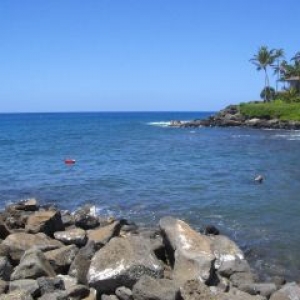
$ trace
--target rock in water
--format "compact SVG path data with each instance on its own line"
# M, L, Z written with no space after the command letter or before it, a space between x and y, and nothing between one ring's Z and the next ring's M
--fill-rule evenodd
M151 249L150 240L137 236L128 236L125 238L114 238L96 253L92 260L87 276L88 282L91 287L95 287L100 293L114 292L117 287L122 286L131 288L143 275L148 275L157 278L161 278L163 275L163 267L159 261L156 258Z
M199 279L203 281L209 281L213 267L213 263L215 259L215 256L211 248L212 247L212 243L209 237L201 234L192 229L188 224L180 220L170 217L165 217L160 220L159 224L161 229L164 234L165 244L168 245L167 250L170 261L174 268L173 277L178 283L180 285L188 280Z

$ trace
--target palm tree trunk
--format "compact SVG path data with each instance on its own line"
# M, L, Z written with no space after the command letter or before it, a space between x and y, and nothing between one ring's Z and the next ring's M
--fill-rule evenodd
M265 79L264 94L264 102L268 101L267 100L266 95L267 97L266 89L267 87L268 77L266 68L264 68L265 74Z

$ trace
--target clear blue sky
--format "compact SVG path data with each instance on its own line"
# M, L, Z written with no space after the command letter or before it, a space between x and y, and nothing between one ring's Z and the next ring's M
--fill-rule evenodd
M228 104L257 99L264 82L263 74L256 71L254 66L248 61L262 44L273 48L284 48L288 59L300 49L299 30L300 0L275 1L267 0L216 0L212 1L196 0L62 0L43 1L39 0L0 0L0 112L73 111L106 111L209 110L217 110Z

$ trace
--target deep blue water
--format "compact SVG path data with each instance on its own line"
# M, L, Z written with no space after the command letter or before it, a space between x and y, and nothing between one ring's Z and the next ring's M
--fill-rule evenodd
M300 261L300 235L298 231L300 224L300 131L258 130L239 128L211 128L183 129L163 127L161 122L176 119L187 120L206 117L210 114L201 112L185 113L77 113L43 114L0 114L0 207L12 201L35 197L43 203L56 203L60 208L72 210L85 203L94 203L102 214L111 214L128 218L142 224L156 224L161 216L172 215L188 221L193 227L200 229L207 224L214 224L236 241L244 250L255 268L267 274L282 274L294 279L299 279ZM255 184L253 179L256 174L263 174L266 179L262 185ZM76 164L72 166L64 165L65 157L76 158Z

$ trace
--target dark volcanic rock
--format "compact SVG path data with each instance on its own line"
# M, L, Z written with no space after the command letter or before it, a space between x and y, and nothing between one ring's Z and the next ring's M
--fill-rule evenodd
M11 233L9 229L5 223L0 216L0 239L4 239Z

